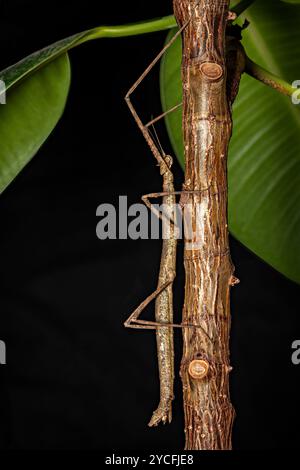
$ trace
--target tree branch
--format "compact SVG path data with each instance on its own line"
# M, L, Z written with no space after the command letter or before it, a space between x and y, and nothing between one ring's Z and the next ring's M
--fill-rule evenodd
M230 104L236 95L238 68L234 49L229 59L230 69L227 65L225 35L229 17L229 0L174 0L174 12L180 27L190 20L183 32L182 78L183 86L183 127L185 158L185 182L183 188L185 192L181 199L185 228L184 263L186 276L184 305L182 319L184 324L201 325L209 335L210 340L198 329L183 329L183 354L180 373L182 379L185 422L186 450L231 450L231 432L234 414L229 395L229 373L231 369L229 357L230 307L230 287L236 283L233 273L234 269L230 258L227 221L227 156L232 124ZM227 83L230 90L230 97L227 91Z

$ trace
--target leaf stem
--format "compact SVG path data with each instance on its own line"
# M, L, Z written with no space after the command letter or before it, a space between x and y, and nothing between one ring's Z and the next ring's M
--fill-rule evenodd
M101 38L115 38L120 37L137 35L155 32L169 29L173 28L177 26L176 21L173 15L168 16L148 21L116 26L103 26L95 28L87 32L86 36L81 39L80 43L86 42L90 40Z
M266 85L287 96L291 96L295 92L296 88L284 80L273 74L254 62L246 56L246 66L245 70L247 74L260 81Z

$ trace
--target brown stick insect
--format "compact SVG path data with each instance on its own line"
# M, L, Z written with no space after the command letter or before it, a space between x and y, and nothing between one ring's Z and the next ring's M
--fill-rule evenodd
M173 174L171 170L172 162L172 157L165 154L161 147L158 147L148 128L169 113L180 107L181 103L155 118L146 124L143 124L130 99L131 95L141 83L165 52L177 38L186 26L187 22L178 31L128 91L125 97L126 102L136 122L158 163L163 180L163 191L159 193L153 193L145 195L141 198L148 208L165 222L167 222L167 236L163 236L163 240L159 276L157 289L141 303L124 323L125 327L140 329L156 329L158 363L160 383L160 401L158 407L153 414L148 426L156 426L160 423L172 422L172 401L174 397L173 389L174 383L174 361L173 328L198 327L202 329L201 325L173 324L173 284L176 274L176 258L177 240L179 236L179 228L176 222L176 195L181 195L192 191L174 191ZM140 315L148 305L155 298L155 322L138 319ZM164 210L162 214L152 205L148 199L162 197Z
M172 325L173 321L173 295L172 291L176 270L177 227L173 222L169 226L169 237L163 240L159 277L157 289L139 305L125 322L126 327L145 329L156 329L157 349L160 383L160 401L158 407L154 412L148 426L155 426L162 422L172 421L172 409L174 374L174 354ZM173 179L173 174L171 170L172 158L159 149L150 133L149 128L159 118L164 117L162 115L145 125L142 122L130 100L130 96L158 61L168 46L168 44L154 60L134 84L127 93L125 99L134 118L160 167L160 173L163 178L163 192L146 195L141 198L149 208L160 217L156 210L149 201L150 197L163 197L163 205L166 209L165 215L170 221L176 203ZM155 322L140 320L139 316L146 306L155 298Z

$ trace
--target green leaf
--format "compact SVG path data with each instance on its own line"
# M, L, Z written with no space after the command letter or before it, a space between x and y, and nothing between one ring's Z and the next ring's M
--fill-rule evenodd
M155 20L121 26L108 26L100 27L76 34L34 53L12 66L0 72L0 78L6 85L0 87L0 100L3 101L6 92L6 104L0 104L0 193L4 190L36 153L52 131L60 118L66 102L70 83L70 67L67 52L74 47L91 40L106 37L117 37L148 33L174 27L176 23L173 15Z
M234 129L229 152L229 227L232 234L246 246L268 263L289 278L300 283L300 251L299 247L300 233L300 107L292 104L291 99L282 95L249 77L243 76L239 93L233 111ZM243 44L249 57L267 69L291 83L300 78L300 57L299 53L300 35L300 10L297 6L269 0L257 2L243 15L250 21L250 25L244 32ZM161 64L161 95L164 112L181 101L180 63L181 58L180 41L176 41L166 54ZM183 152L180 109L166 117L166 123L172 144L179 159L183 164Z
M2 192L38 150L56 125L64 109L70 83L70 67L68 56L64 54L18 84L9 88L6 98L6 104L0 104L0 192Z

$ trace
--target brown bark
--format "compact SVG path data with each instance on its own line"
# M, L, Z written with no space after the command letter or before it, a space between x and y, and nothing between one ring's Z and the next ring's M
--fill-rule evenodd
M193 194L183 193L181 201L186 225L185 236L184 262L186 274L185 297L182 323L199 325L203 328L183 328L183 355L180 372L183 385L186 443L186 449L207 450L231 449L231 435L234 413L229 394L229 373L231 369L229 359L230 313L230 286L237 282L233 275L234 268L230 259L227 222L227 153L232 127L230 104L226 89L227 77L225 54L225 34L228 17L229 0L174 0L174 12L180 27L188 22L183 32L182 80L183 84L183 125L185 156L185 181L183 190L195 192Z

